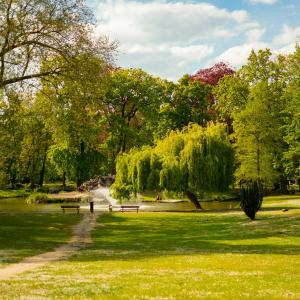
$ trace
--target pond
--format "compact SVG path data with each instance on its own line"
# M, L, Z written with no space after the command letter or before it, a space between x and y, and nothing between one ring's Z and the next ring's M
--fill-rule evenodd
M69 201L68 203L46 204L26 204L26 198L8 198L6 199L0 199L0 212L8 213L23 212L61 212L61 205L73 205ZM134 202L125 204L130 204L139 205L142 211L187 211L196 210L193 204L189 202ZM239 208L239 201L227 201L223 202L211 201L209 202L201 202L203 209L208 210L213 210L234 209ZM108 211L108 203L103 201L95 201L94 209L102 211ZM80 203L80 207L85 210L89 210L89 203ZM116 203L113 207L113 211L118 211L120 204ZM79 203L73 203L77 205Z

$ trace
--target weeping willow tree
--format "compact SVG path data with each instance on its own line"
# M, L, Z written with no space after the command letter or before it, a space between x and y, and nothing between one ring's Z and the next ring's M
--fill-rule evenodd
M172 131L165 139L157 141L155 147L144 147L140 150L135 149L127 153L120 154L117 159L116 168L116 180L112 188L114 195L118 198L127 197L131 193L141 192L145 190L165 190L171 192L184 192L197 208L202 208L197 198L205 192L220 191L226 191L231 183L233 178L233 163L234 157L233 150L227 138L225 127L219 124L211 124L204 128L196 124L191 124L180 131Z

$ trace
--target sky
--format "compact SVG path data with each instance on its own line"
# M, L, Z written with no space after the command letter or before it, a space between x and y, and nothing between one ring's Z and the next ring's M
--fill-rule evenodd
M227 63L234 68L238 68L246 62L251 49L270 48L274 54L293 52L296 42L300 42L300 0L215 0L199 1L157 0L153 1L123 0L87 0L86 2L94 11L97 21L96 33L106 35L110 39L118 42L118 54L116 64L121 67L140 68L155 76L175 81L185 74L192 74L201 68L209 67L220 61Z

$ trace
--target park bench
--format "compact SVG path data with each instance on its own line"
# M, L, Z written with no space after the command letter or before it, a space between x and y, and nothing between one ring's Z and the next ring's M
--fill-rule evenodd
M74 210L76 209L77 210L77 214L79 214L79 212L80 206L78 205L74 205L70 206L72 205L65 206L67 205L62 205L61 207L63 211L64 214L67 209Z
M136 211L138 214L139 206L135 205L121 205L121 209L122 213L125 211L127 211L136 210Z

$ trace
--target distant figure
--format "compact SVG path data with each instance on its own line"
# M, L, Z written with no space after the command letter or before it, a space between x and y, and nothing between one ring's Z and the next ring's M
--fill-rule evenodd
M109 212L112 212L113 211L112 206L110 203L109 208Z

